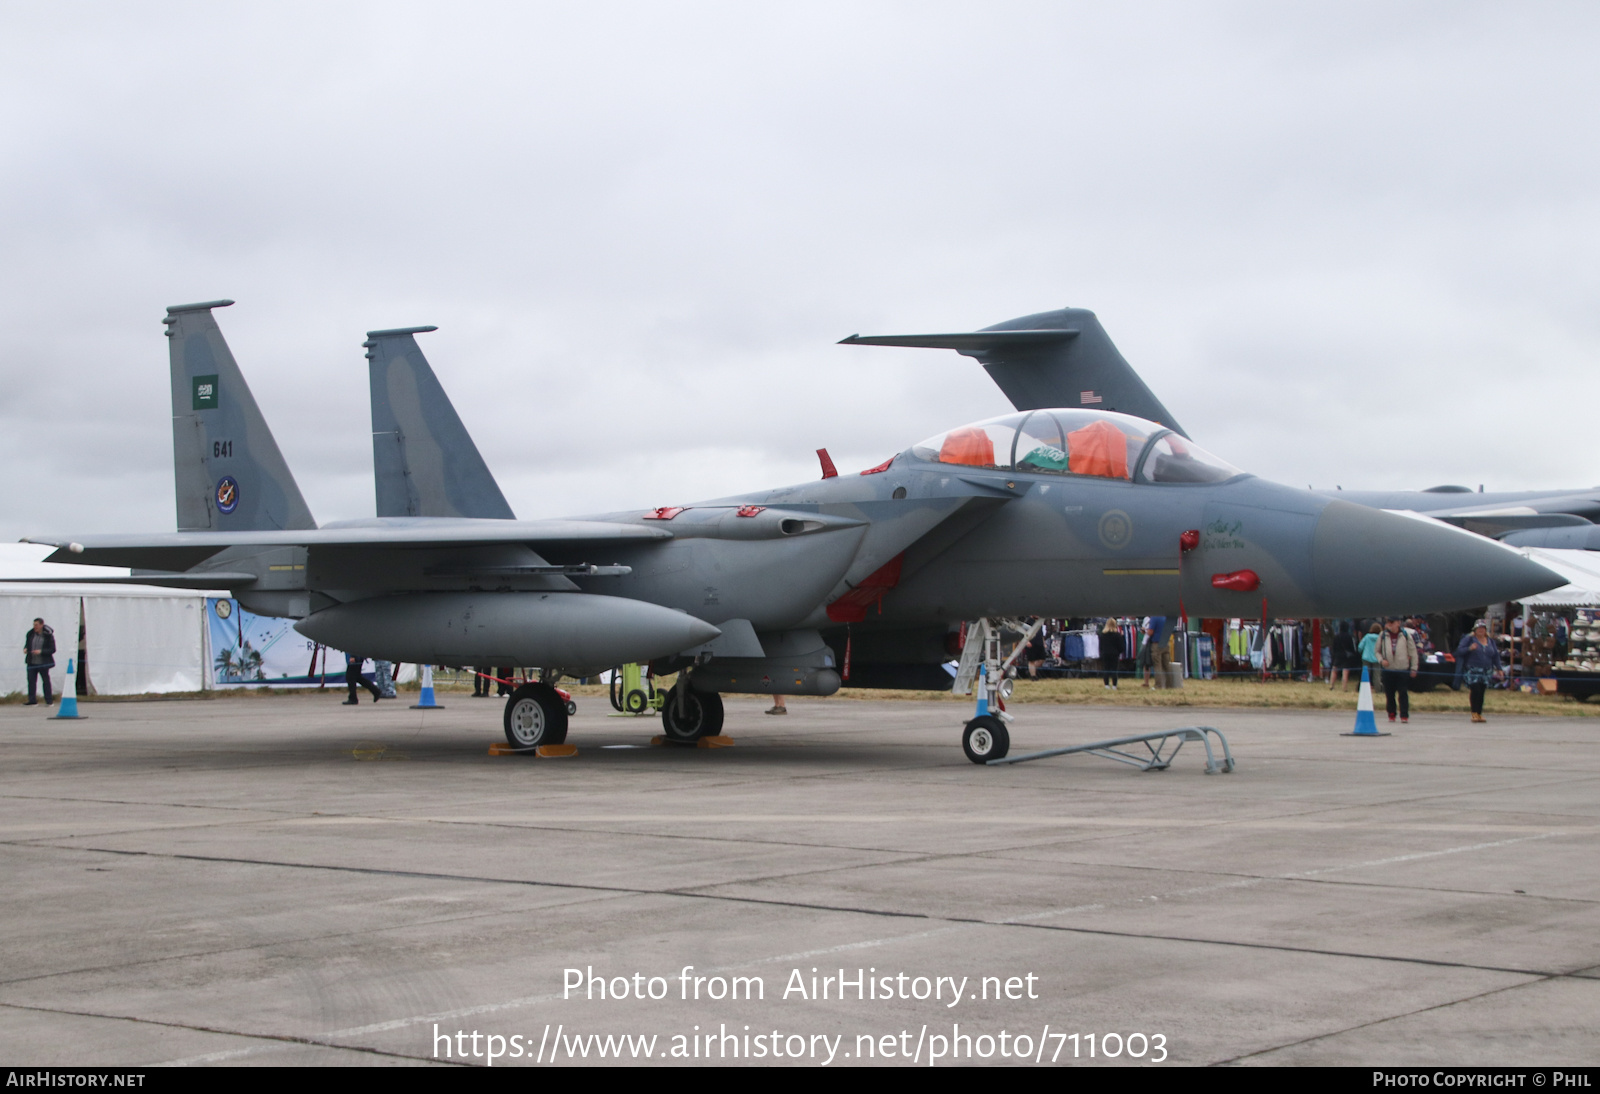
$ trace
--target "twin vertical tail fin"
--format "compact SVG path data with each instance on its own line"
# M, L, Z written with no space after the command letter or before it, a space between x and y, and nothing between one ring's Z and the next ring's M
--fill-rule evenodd
M979 331L951 334L849 337L842 344L855 344L954 349L979 361L1017 410L1090 407L1121 412L1155 421L1187 436L1172 415L1124 359L1092 311L1070 308L1010 320Z
M438 329L432 326L368 331L368 352L377 515L381 517L421 516L514 519L514 514L413 336Z
M254 531L278 529L311 529L317 526L213 316L212 309L233 304L230 300L169 307L163 323L168 327L178 530Z

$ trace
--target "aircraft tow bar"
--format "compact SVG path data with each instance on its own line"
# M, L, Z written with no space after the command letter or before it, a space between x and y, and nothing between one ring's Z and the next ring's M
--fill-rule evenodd
M1195 726L1122 737L1065 748L1052 749L987 760L985 765L992 766L1011 764L1076 753L1088 753L1135 766L1145 771L1167 769L1185 741L1199 741L1204 745L1207 757L1205 774L1232 773L1235 769L1235 762L1225 738L1215 727ZM1121 751L1122 746L1144 744L1147 755ZM1222 755L1221 763L1217 760L1209 738L1214 735ZM1164 750L1169 742L1174 742L1170 752Z

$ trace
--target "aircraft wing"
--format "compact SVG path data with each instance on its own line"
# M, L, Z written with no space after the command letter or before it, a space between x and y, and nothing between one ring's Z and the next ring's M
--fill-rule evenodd
M139 535L93 535L57 540L30 540L58 548L43 561L127 567L165 571L185 571L224 550L235 547L357 547L414 548L503 544L541 544L662 540L674 538L668 529L615 522L572 520L523 521L484 519L401 518L390 520L356 521L307 530L202 531Z

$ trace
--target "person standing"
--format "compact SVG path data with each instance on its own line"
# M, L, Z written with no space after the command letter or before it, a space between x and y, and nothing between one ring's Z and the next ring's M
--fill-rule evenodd
M501 697L510 696L515 689L514 679L515 667L509 666L502 666L494 670L497 674L496 687L496 696ZM485 695L487 696L489 682L485 681Z
M1456 651L1456 675L1458 680L1464 680L1468 688L1472 723L1486 722L1482 712L1485 692L1489 682L1504 671L1498 644L1488 635L1486 620L1480 619L1475 622L1472 633L1463 637Z
M787 711L785 697L782 693L773 695L773 706L765 712L769 715L786 715Z
M372 694L374 703L382 697L382 693L373 681L361 672L367 658L361 655L346 653L346 676L348 697L343 705L357 705L359 701L357 695L357 686L365 687Z
M1383 670L1383 684L1389 721L1394 722L1396 715L1396 695L1401 723L1407 723L1409 714L1409 681L1417 675L1420 660L1415 640L1398 617L1391 617L1386 623L1384 632L1379 636L1377 650Z
M1335 675L1342 673L1340 691L1348 690L1350 670L1360 668L1360 656L1348 621L1341 621L1330 645L1331 659L1331 668L1329 676L1329 689L1333 688Z
M1118 666L1123 655L1124 645L1123 635L1116 619L1112 618L1106 621L1099 638L1100 662L1104 688L1117 689Z
M1025 658L1030 679L1037 680L1040 667L1044 664L1047 656L1047 639L1045 628L1042 624L1027 643Z
M1382 628L1379 623L1375 622L1370 625L1367 633L1362 637L1358 645L1358 653L1361 668L1367 670L1370 683L1375 687L1382 687L1381 665L1377 653L1377 646Z
M1143 686L1149 688L1153 686L1153 674L1157 663L1156 659L1157 653L1156 646L1165 628L1165 617L1152 617L1144 617L1141 628L1142 640L1137 652L1136 667L1143 679Z
M494 669L478 666L473 668L473 688L472 697L490 697L489 687Z
M396 699L397 695L394 679L396 666L391 662L383 660L374 660L374 679L383 699Z
M25 633L24 650L27 673L27 706L37 705L36 693L41 680L46 706L54 705L50 669L54 667L54 656L56 647L53 631L41 618L35 618L30 630Z

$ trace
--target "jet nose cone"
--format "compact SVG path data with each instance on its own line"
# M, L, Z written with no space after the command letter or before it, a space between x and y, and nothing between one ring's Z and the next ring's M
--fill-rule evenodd
M1444 524L1334 500L1322 512L1313 534L1312 571L1318 602L1329 604L1326 615L1375 615L1414 611L1446 611L1514 600L1565 584L1565 578L1495 542Z

